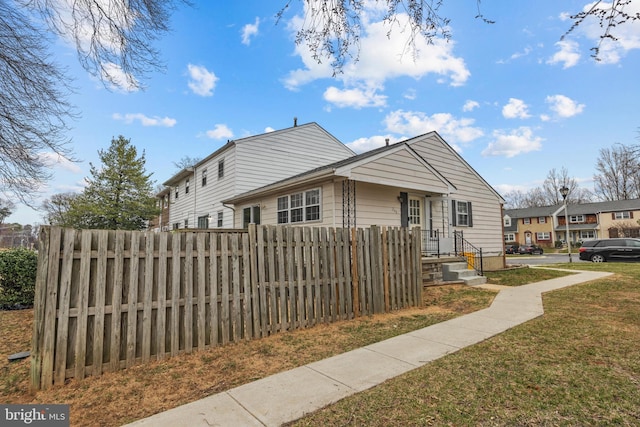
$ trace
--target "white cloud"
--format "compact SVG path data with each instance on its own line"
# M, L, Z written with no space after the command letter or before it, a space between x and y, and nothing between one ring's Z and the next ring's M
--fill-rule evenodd
M500 130L493 131L493 140L482 152L482 156L504 156L509 158L532 151L540 151L543 139L533 135L533 131L528 127L522 127L508 132Z
M554 54L551 58L547 60L547 64L556 64L563 63L563 69L567 69L576 65L580 59L579 46L577 42L569 40L560 41L554 44L559 47L559 51Z
M414 100L418 97L417 96L415 89L408 89L403 95L404 98L410 100Z
M369 151L382 146L386 145L387 138L390 145L399 141L404 138L399 138L388 135L378 135L367 138L360 138L351 142L346 144L352 150L357 153L361 153Z
M275 130L275 129L271 127L266 127L264 131L264 133L268 133L276 131Z
M81 173L82 169L75 163L64 157L56 153L50 152L45 152L38 154L43 163L49 167L55 167L74 173Z
M208 70L204 67L191 64L188 64L188 71L190 79L187 86L196 94L202 96L212 96L218 78L213 72Z
M448 113L437 113L430 116L420 112L415 112L398 110L388 114L384 120L387 130L397 134L401 134L414 136L419 135L433 131L437 131L446 140L458 150L461 150L457 143L467 144L480 137L485 133L479 128L473 126L475 120L467 118L456 118Z
M351 107L358 109L365 107L381 107L386 105L386 96L377 94L375 88L370 88L360 89L362 88L346 89L341 90L335 87L331 86L323 94L324 99L340 108Z
M502 107L502 116L508 119L512 119L516 118L525 119L531 117L528 111L528 107L523 100L518 99L514 98L510 98L508 103Z
M471 100L467 100L464 105L462 109L464 112L468 112L472 111L477 108L479 108L479 103L476 101Z
M252 37L258 35L259 29L260 20L257 16L254 24L246 24L242 29L242 43L246 45L250 45Z
M463 59L453 54L454 42L436 39L430 44L420 34L416 38L417 51L415 57L407 51L406 34L401 31L408 19L404 13L394 16L399 21L394 25L392 37L387 37L390 27L382 21L370 22L366 17L363 21L362 31L359 44L359 56L357 61L351 60L346 62L340 75L336 76L348 87L363 85L369 87L379 87L388 79L404 76L419 79L431 73L441 77L452 86L460 86L465 84L470 75ZM305 44L296 44L296 53L303 60L304 68L291 71L284 81L286 87L293 90L313 80L332 77L334 71L325 57L319 65ZM289 28L294 32L302 27L304 19L296 16L290 23ZM364 14L371 12L369 8Z
M228 139L233 137L233 131L224 124L216 124L214 129L206 131L206 136L212 139Z
M123 121L127 124L130 124L137 120L144 126L171 127L175 126L177 120L172 118L166 117L163 118L155 116L153 117L148 117L141 113L129 113L122 115L118 113L114 113L111 117L115 120L119 120Z
M545 101L549 104L549 108L554 112L557 117L563 118L567 118L572 117L579 114L583 111L585 106L584 104L580 104L573 100L563 95L554 95L552 96L547 96Z

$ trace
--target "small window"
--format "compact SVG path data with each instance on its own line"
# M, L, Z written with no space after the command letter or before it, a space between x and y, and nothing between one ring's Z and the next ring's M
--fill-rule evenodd
M421 206L420 199L410 198L409 201L408 211L409 217L409 225L422 225L421 216Z
M503 219L503 225L506 227L510 227L511 225L511 218L507 216L506 215Z
M166 208L168 207L168 195L165 195L163 199L163 207Z
M546 219L546 217L538 217L538 223L543 224L547 222Z
M531 224L531 219L529 218L523 218L523 224L527 225Z
M176 230L180 228L180 223L178 222L175 223L174 222L172 226L173 230Z
M288 217L288 200L289 200L288 196L278 197L277 204L277 210L278 208L277 216L277 220L278 224L284 224L289 222Z
M614 219L618 220L623 219L630 219L631 217L629 210L624 212L615 212L614 217Z
M217 226L218 228L222 228L223 226L223 211L218 211L217 214Z
M514 242L515 240L515 234L513 233L505 233L504 236L504 241L507 242Z
M220 179L224 177L224 159L222 159L218 161L218 179Z
M455 205L456 209L455 211L456 221L455 225L460 226L469 226L469 206L467 202L461 201L456 201Z
M189 228L189 221L190 220L186 219L184 221L184 228Z
M179 197L179 187L175 187L175 199L177 200Z
M569 218L570 223L583 223L585 222L584 217L584 215L570 215Z
M550 233L548 232L537 232L536 234L536 238L538 241L545 240L551 240Z
M201 173L201 179L202 187L206 186L207 182L207 169L204 169Z
M185 182L185 194L188 194L189 192L190 181L188 177Z

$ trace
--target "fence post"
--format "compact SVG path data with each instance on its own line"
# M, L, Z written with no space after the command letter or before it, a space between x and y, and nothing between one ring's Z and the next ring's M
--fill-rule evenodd
M39 235L37 271L35 288L34 309L33 334L32 339L30 378L30 388L32 392L41 389L42 352L44 324L44 315L46 296L46 291L48 267L48 256L50 248L50 239L51 227L47 226L42 226Z

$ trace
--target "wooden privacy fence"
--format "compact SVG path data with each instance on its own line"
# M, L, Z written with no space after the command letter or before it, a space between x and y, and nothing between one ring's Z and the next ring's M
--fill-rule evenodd
M42 227L40 235L31 360L31 385L33 389L47 388L54 384L63 384L66 378L95 375L178 354L328 322L420 305L422 300L420 231L396 228L344 229L250 225L248 232L196 232L162 233L126 231L82 230Z

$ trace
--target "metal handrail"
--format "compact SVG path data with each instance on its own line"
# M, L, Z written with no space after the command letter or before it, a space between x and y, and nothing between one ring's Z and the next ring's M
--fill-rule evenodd
M454 231L454 251L456 256L462 256L466 258L468 267L473 268L479 275L483 276L483 261L482 248L477 248L463 237L463 231Z

